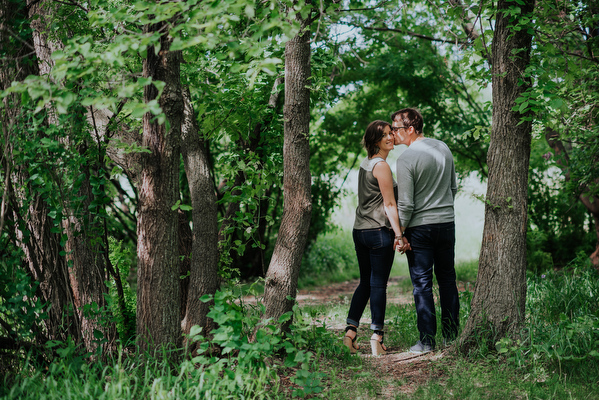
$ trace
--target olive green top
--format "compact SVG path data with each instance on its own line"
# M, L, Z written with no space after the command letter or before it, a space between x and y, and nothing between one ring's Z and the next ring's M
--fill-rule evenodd
M361 230L383 227L391 228L391 225L386 215L384 208L383 196L380 190L377 178L373 174L373 170L376 165L381 162L386 162L383 158L375 157L371 159L365 158L360 166L358 178L358 205L356 209L356 216L353 228ZM396 185L394 180L393 185L395 191Z

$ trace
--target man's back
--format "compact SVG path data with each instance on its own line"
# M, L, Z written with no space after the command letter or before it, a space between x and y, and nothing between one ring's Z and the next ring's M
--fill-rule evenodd
M398 207L401 225L407 227L449 222L454 222L454 200L457 189L457 184L453 157L447 145L441 141L430 138L424 138L411 144L408 149L397 159Z

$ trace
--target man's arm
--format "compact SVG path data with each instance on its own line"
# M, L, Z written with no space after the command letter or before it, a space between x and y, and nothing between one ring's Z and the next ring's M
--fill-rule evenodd
M403 232L410 222L414 208L414 184L412 171L401 155L396 162L396 172L398 192L397 209L398 207L399 220Z
M451 188L452 194L454 201L457 194L457 190L458 188L457 183L457 179L455 169L455 164L452 163L452 177Z
M412 172L405 160L400 156L396 162L396 171L398 195L397 207L400 226L400 232L399 245L396 249L402 254L412 249L407 239L403 234L409 224L414 208L414 185Z

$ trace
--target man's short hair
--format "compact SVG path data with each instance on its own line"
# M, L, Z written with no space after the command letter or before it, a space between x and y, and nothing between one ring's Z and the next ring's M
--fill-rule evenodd
M417 109L411 108L404 108L393 113L390 120L395 121L397 117L402 121L403 125L407 127L412 126L418 134L423 132L423 118L421 114Z

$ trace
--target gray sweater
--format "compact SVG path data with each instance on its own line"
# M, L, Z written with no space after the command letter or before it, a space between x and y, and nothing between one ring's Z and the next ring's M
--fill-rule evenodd
M400 226L409 227L450 222L454 222L454 199L457 192L457 182L453 157L451 152L445 143L436 139L425 138L411 144L397 160L396 167L398 190L398 207Z

